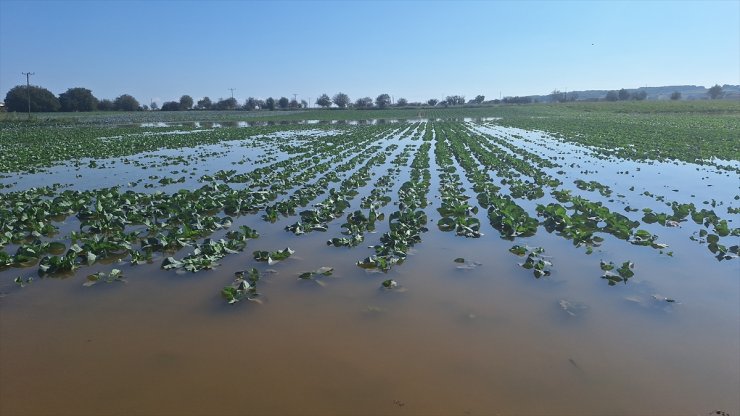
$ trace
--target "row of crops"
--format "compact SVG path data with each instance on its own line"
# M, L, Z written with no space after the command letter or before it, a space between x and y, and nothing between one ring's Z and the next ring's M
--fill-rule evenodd
M512 243L509 251L537 278L547 277L556 266L546 254L549 247L529 247L527 239L545 231L591 254L602 245L630 244L654 251L657 256L673 256L671 249L659 236L655 226L686 229L686 237L705 247L718 261L737 261L740 229L731 225L739 210L728 201L693 203L644 192L664 209L619 207L615 199L631 200L628 195L614 195L610 188L562 156L533 151L533 140L500 130L494 122L414 122L326 128L271 126L253 128L185 129L170 127L151 132L136 128L67 127L18 129L14 143L2 142L0 170L6 172L0 210L0 273L23 287L35 277L70 276L104 264L115 265L88 275L84 285L119 281L140 266L192 273L217 268L224 257L243 254L250 245L254 262L273 264L294 255L294 249L260 250L260 233L290 233L295 236L325 232L327 257L337 250L349 250L358 268L386 273L408 261L411 249L421 245L429 232L452 233L457 237L478 239L491 232ZM139 180L84 190L72 177L102 172L122 164L127 169L138 169ZM259 298L260 271L254 268L235 272L233 282L222 290L228 302ZM12 182L26 172L68 167L64 182L16 190ZM608 285L626 284L634 274L635 265L629 258L616 263L594 259ZM299 273L299 279L317 280L332 273L332 266ZM231 157L231 165L203 174L202 165ZM386 279L381 286L391 291L401 287L394 279ZM378 234L377 243L364 248L368 234ZM157 153L162 149L189 150L181 155ZM551 138L539 144L557 150L558 142ZM260 225L245 225L253 217L260 218ZM630 158L629 152L607 154ZM581 174L575 180L565 172ZM603 147L592 154L603 156ZM338 235L330 225L338 224Z

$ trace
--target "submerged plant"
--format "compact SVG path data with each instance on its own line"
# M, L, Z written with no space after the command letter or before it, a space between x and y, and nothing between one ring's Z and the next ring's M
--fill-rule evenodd
M101 272L96 273L88 275L86 280L83 284L83 286L88 287L92 286L100 282L110 283L115 282L125 282L122 271L114 268L109 273Z

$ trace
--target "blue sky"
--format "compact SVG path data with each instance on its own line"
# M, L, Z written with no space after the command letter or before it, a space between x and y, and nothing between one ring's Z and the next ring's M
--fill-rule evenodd
M480 93L489 98L514 95L545 94L555 89L566 90L635 88L640 86L740 84L740 1L516 1L433 2L419 1L324 2L304 1L33 1L0 0L0 95L26 80L20 72L33 71L32 82L58 94L71 87L87 87L99 98L113 98L127 92L143 102L174 100L187 93L197 100L207 95L213 100L230 97L230 87L241 103L249 96L265 98L297 95L300 100L344 91L353 99L385 93L417 101L457 94L472 98Z

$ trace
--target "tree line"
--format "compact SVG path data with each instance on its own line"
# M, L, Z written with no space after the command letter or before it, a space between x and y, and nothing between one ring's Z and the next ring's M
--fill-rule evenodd
M177 101L169 101L162 103L161 108L154 101L150 106L142 105L131 95L123 94L112 100L96 98L89 89L79 87L71 88L57 96L47 89L39 86L19 85L9 90L5 98L6 111L28 112L30 96L30 112L41 112L132 111L155 110L167 111L204 110L285 110L307 108L310 104L304 100L299 101L285 97L261 99L249 96L242 105L234 97L213 101L207 96L195 102L191 96L185 94ZM331 97L325 93L321 95L313 103L325 109L334 106L340 109L352 108L361 109L399 107L480 105L485 104L527 104L536 101L531 97L506 97L500 100L485 101L485 95L480 95L466 101L465 96L459 95L448 96L443 100L432 98L423 103L419 102L409 102L404 98L395 99L385 92L374 99L370 97L362 97L352 101L347 94L340 92ZM603 100L608 101L645 100L648 94L643 90L631 91L624 89L608 91ZM577 93L565 93L555 90L548 96L551 102L574 101L578 99ZM707 94L712 99L721 98L724 94L721 86L717 84L708 89ZM674 92L670 97L672 101L681 99L681 92Z
M474 99L466 102L464 95L447 96L445 100L430 99L423 103L419 102L410 102L404 98L393 99L388 93L379 94L374 100L370 97L362 97L352 101L347 94L340 92L331 97L325 93L316 98L314 104L323 108L329 108L333 106L340 109L353 108L365 109L372 108L423 106L477 104L483 103L485 99L484 95L479 95ZM285 110L307 108L310 104L304 100L299 101L285 97L261 99L252 97L247 98L241 106L236 99L230 98L213 103L209 97L205 97L197 102L194 107L191 96L184 95L179 102L173 101L167 102L162 105L161 109L167 111L188 110L192 108L199 110L240 110Z
M647 97L647 93L643 90L631 92L623 88L617 91L615 90L608 91L604 99L606 101L620 101L633 100L642 101Z
M214 101L206 96L196 102L190 95L182 95L178 101L166 101L160 106L153 101L149 106L140 104L134 97L128 94L123 94L112 100L96 98L89 89L81 87L70 88L57 96L47 89L39 86L18 85L7 92L5 99L5 107L8 112L28 112L30 97L30 112L41 112L140 111L150 110L173 111L202 110L284 110L308 108L310 104L305 100L289 99L285 97L264 99L248 97L242 105L233 97ZM340 92L331 97L324 93L315 100L314 104L323 108L329 108L333 105L340 109L353 108L365 109L376 108L428 106L449 106L484 103L485 97L479 94L475 99L466 101L465 97L461 95L448 96L443 100L432 98L423 103L419 102L410 102L404 98L395 99L387 93L380 94L376 98L362 97L352 101L347 94Z
M7 92L5 99L5 104L7 111L16 111L21 112L28 111L30 98L30 112L53 112L60 111L69 112L100 111L134 111L144 109L132 95L122 94L113 100L107 99L98 100L90 90L82 87L71 88L57 96L47 89L39 86L32 86L18 85Z
M643 90L632 91L632 92L623 88L621 89L608 91L604 99L606 101L615 101L638 100L638 101L646 99L647 93ZM716 84L707 90L707 96L711 99L715 99L722 98L724 95L723 87L718 84ZM670 96L670 100L680 100L682 96L681 92L675 90Z

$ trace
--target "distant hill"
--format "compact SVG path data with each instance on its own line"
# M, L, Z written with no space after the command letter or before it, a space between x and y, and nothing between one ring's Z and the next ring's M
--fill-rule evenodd
M708 88L703 86L689 85L677 85L675 86L645 87L635 88L624 88L632 94L636 92L645 91L647 100L669 100L672 93L677 92L681 93L681 100L699 100L708 99L707 92ZM577 100L603 100L609 90L584 90L582 91L567 91L567 95L577 94ZM735 99L740 99L740 85L732 85L726 84L722 86L724 93L724 98ZM537 95L531 97L534 99L541 102L550 101L550 96L549 95Z

